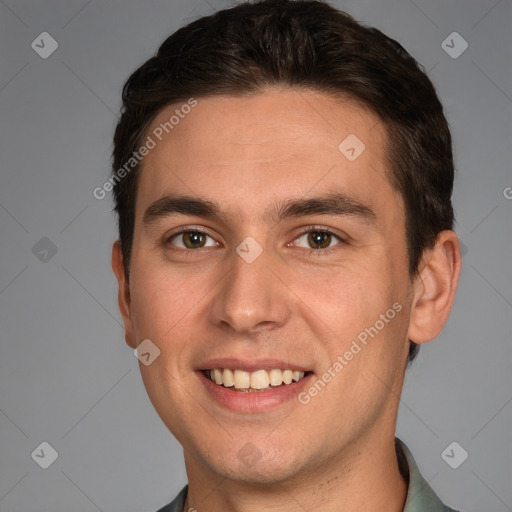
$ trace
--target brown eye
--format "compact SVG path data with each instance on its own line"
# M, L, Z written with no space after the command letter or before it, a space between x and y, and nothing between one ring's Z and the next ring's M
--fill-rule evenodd
M332 237L329 233L325 232L310 232L308 235L308 242L313 249L320 249L329 247L332 239Z
M315 251L315 250L330 249L330 248L345 242L345 240L331 232L326 230L310 230L308 231L304 231L303 234L296 238L295 243L300 247ZM328 250L320 252L329 252Z
M206 237L203 233L195 232L189 232L183 234L183 238L184 244L187 248L203 247L205 243Z
M208 235L200 231L183 231L185 232L178 233L174 235L169 239L169 243L183 249L196 249L216 245L215 241ZM208 243L208 239L212 240Z

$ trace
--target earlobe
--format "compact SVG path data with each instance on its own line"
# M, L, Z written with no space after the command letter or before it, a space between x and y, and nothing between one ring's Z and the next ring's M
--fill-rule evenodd
M131 348L135 348L136 346L135 338L130 306L131 306L129 283L126 277L125 272L122 251L120 241L116 240L113 245L112 250L112 268L118 282L118 305L123 321L125 332L125 341Z
M420 266L419 274L413 284L413 298L409 329L409 339L418 344L430 341L439 335L447 320L453 304L461 269L461 261L459 241L457 235L452 231L447 230L440 233L437 238L435 246L424 253Z

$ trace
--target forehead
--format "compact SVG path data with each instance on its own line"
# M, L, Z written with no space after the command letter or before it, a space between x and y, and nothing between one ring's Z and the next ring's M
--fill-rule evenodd
M376 115L359 103L347 98L336 98L315 91L279 90L274 89L248 96L221 96L198 98L194 108L184 108L187 102L172 105L161 110L146 134L155 141L155 146L143 160L137 198L137 219L150 203L169 193L179 193L209 199L224 205L225 209L238 219L254 219L254 211L261 211L269 201L329 192L333 189L382 209L386 200L398 200L386 177L386 128Z

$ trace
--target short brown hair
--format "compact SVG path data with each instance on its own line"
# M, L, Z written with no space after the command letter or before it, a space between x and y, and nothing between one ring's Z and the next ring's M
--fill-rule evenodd
M405 204L406 234L410 275L416 274L423 250L432 247L440 231L453 228L454 216L451 201L454 173L450 131L434 86L423 70L401 45L378 30L361 25L350 16L319 0L260 0L241 4L199 19L178 30L165 40L156 53L130 76L123 89L123 107L114 137L113 168L114 176L139 148L153 119L167 105L194 98L216 95L240 95L256 93L275 85L320 91L331 95L349 97L361 101L384 121L388 134L387 153L390 183L400 192ZM126 274L128 279L135 217L135 205L140 164L122 179L116 179L114 185L115 209L118 215L119 232ZM415 357L419 346L410 342L409 361Z

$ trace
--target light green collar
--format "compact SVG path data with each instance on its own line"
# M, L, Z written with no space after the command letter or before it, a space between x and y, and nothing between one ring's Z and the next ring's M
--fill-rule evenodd
M409 482L406 503L403 512L457 512L442 503L438 496L434 492L426 480L423 478L411 453L405 444L397 438L395 438L395 446L400 467L402 473L408 473L408 478Z

